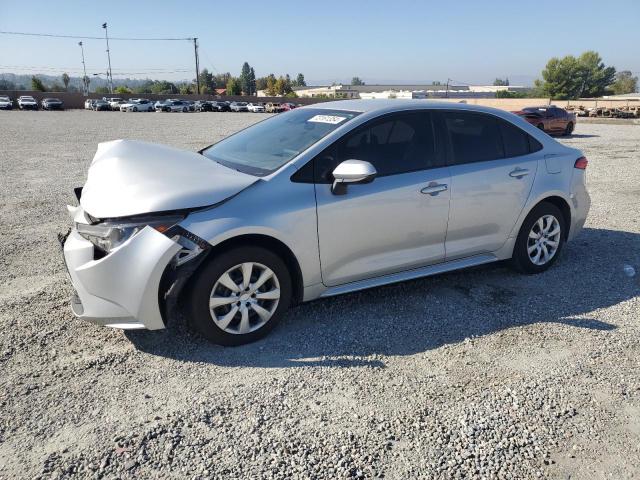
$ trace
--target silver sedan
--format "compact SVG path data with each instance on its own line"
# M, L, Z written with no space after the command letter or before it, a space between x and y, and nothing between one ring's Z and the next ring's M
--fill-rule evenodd
M174 319L179 304L191 325L212 341L231 346L256 340L272 329L291 304L507 259L520 273L535 274L547 270L558 258L566 242L580 233L591 203L584 183L587 161L579 150L569 148L509 112L463 104L416 101L353 100L312 105L272 117L196 153L138 141L119 140L99 145L84 188L77 190L79 205L67 207L75 223L64 243L65 258L75 290L72 309L80 318L111 327L159 329Z

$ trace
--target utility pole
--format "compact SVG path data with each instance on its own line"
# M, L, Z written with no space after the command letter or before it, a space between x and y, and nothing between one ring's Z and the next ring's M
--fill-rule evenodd
M193 38L194 50L195 60L196 82L197 89L197 93L199 96L201 90L200 89L199 68L199 63L198 46L197 42L198 38L196 37L197 38Z
M106 53L107 51L108 59L108 75L109 89L111 94L113 94L113 83L111 66L109 45L108 36L107 24L106 22L102 24L102 28L105 29L105 36L107 48Z
M451 79L448 78L447 80L446 87L446 93L445 98L449 98L449 86Z
M88 96L88 89L87 80L88 78L86 72L86 68L84 56L83 46L83 42L81 41L77 43L80 46L82 55L82 60L84 75L82 80L83 86L83 92L84 96Z

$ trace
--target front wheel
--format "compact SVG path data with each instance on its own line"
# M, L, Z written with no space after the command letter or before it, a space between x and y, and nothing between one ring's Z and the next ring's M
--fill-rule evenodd
M193 287L190 294L188 315L191 325L208 339L218 344L232 346L245 344L259 339L273 329L289 306L292 294L291 277L285 264L279 256L263 248L246 246L230 250L208 262L193 280Z
M542 273L554 264L557 259L564 244L566 224L562 212L554 204L543 202L535 207L526 218L521 227L515 244L511 262L513 267L520 272L530 274Z

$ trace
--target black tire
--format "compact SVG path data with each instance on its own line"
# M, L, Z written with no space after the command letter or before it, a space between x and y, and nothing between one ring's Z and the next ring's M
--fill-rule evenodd
M565 242L566 235L567 223L560 209L551 203L546 202L542 202L532 209L525 219L520 229L514 248L511 260L511 266L516 270L522 273L529 274L536 274L544 272L556 262L561 252ZM535 264L529 255L528 251L530 239L529 235L534 225L538 220L547 215L551 215L557 219L561 230L556 251L550 259L542 265Z
M565 136L570 136L572 133L574 129L574 126L573 122L569 122L566 127L564 133Z
M138 112L138 108L134 106L132 110L134 111L132 112Z
M191 288L186 298L188 302L185 309L189 324L206 338L215 343L227 346L237 346L256 341L264 336L272 330L287 310L291 301L292 291L291 277L285 263L279 256L264 248L249 246L243 246L228 250L208 260L206 264L198 271L190 283ZM252 262L261 264L271 269L277 278L279 284L280 296L276 309L266 323L259 328L249 333L243 334L228 332L222 329L214 322L209 307L209 303L212 291L217 281L230 269L245 262Z
M187 113L188 112L188 108L187 107L183 107L182 111L183 113Z

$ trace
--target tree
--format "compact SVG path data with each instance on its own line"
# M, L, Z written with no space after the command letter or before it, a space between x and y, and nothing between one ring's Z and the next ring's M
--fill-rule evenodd
M622 94L633 93L637 91L638 85L638 77L633 75L631 71L625 70L627 71L621 71L616 74L615 81L611 86L614 93L619 95Z
M276 86L276 79L274 74L270 74L267 76L266 83L266 92L268 96L273 96L277 95Z
M267 86L267 77L260 77L256 79L256 90L266 90Z
M250 78L251 68L247 61L242 66L241 73L238 79L240 84L241 91L246 95L250 95L251 93Z
M134 93L141 94L146 94L153 93L152 88L154 84L155 83L151 80L145 80L144 82L134 89Z
M46 92L46 88L43 83L40 79L34 76L32 76L31 83L31 89L35 91L37 91Z
M288 75L286 77L280 76L276 81L274 85L275 95L285 96L293 92L290 79Z
M188 83L183 83L179 85L179 93L185 95L191 94L194 93L194 86Z
M125 85L121 85L117 87L116 87L114 91L114 93L119 94L129 94L133 93L132 90Z
M304 76L302 73L298 73L298 74L295 81L294 81L293 85L296 86L302 87L303 86L307 86Z
M166 81L155 81L151 87L151 92L155 94L173 94L178 93L178 88L173 83Z
M49 91L54 92L61 92L66 90L63 86L56 82L54 82L49 89Z
M209 94L213 94L216 87L216 83L214 75L205 68L202 71L199 76L201 87L202 93Z
M70 79L69 75L67 73L63 73L61 78L64 85L65 90L68 90Z
M508 78L504 79L496 78L493 83L493 86L509 86L509 82Z
M249 82L248 80L249 87L249 91L251 95L255 95L257 93L256 84L256 79L255 72L253 67L251 67L249 75Z
M225 73L214 75L214 78L216 85L225 86L228 82L232 75L228 72Z
M0 79L0 90L16 90L16 86L14 82L7 80L3 79Z
M88 92L89 91L90 77L85 75L82 80L86 92Z
M242 88L239 79L232 77L228 80L228 81L226 85L226 94L229 95L241 95L242 91Z
M353 77L351 81L351 85L357 86L361 86L365 85L365 82L360 79L360 78L356 76L354 77Z
M109 88L105 86L99 86L101 87L96 87L95 92L95 93L102 94L106 94L110 93Z
M561 59L555 57L550 59L542 73L543 81L537 80L535 85L545 94L554 99L576 99L582 97L598 97L606 93L608 87L613 82L615 75L615 67L606 67L598 53L594 51L587 51L578 57L566 56Z

